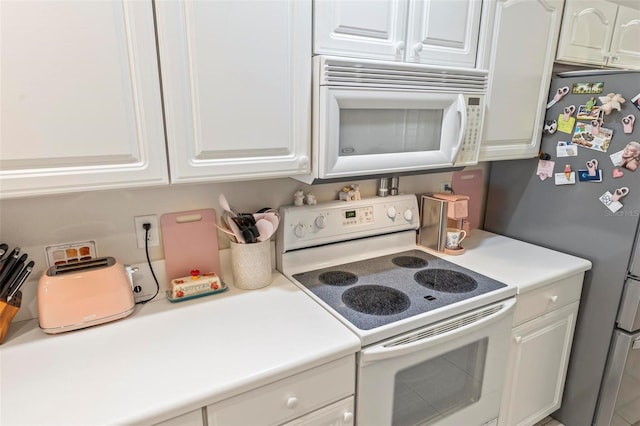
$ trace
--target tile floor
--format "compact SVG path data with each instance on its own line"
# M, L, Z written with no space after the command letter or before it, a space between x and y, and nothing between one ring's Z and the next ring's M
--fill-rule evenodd
M549 416L534 425L535 426L564 426L563 424Z

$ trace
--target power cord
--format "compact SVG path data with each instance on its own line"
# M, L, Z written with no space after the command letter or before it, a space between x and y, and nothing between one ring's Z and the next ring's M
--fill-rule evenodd
M148 239L148 235L151 228L151 223L143 223L143 227L145 231L145 249L147 261L153 277L156 284L156 291L154 295L148 299L137 302L137 304L144 304L154 299L158 295L159 291L159 283L152 266L149 254Z

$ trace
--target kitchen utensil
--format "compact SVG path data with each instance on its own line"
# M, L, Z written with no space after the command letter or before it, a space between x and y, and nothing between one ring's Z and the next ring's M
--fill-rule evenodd
M74 330L108 322L128 316L133 312L135 305L131 282L124 266L112 257L104 257L84 261L52 266L42 275L38 283L38 292L37 296L39 323L40 327L45 333L54 334Z
M246 242L240 230L237 225L233 220L230 212L224 210L223 215L223 219L227 226L233 233L237 242L240 243L246 243Z
M265 219L260 219L256 221L256 227L260 235L257 237L257 241L264 241L269 240L272 235L274 231L273 226L271 222Z
M464 171L454 172L452 175L452 186L457 194L463 194L469 197L468 202L468 214L467 218L469 229L476 229L480 228L482 213L484 187L483 170L472 170L468 171Z
M9 292L6 298L7 301L11 301L16 295L18 291L19 291L26 280L31 273L35 264L34 261L30 261L23 269L15 281L15 283L9 288Z
M259 232L255 225L255 220L252 214L240 214L232 219L236 224L241 232L246 244L247 243L254 243L259 235Z
M6 278L10 273L13 266L20 256L21 249L19 247L15 247L0 266L0 288Z
M234 209L231 207L223 193L222 192L219 196L219 203L220 205L223 209L224 210L228 212L234 217L239 215L238 211Z
M4 243L0 244L0 259L2 259L6 253L8 249L8 245Z
M190 275L191 271L197 269L203 274L213 272L221 276L216 225L216 215L214 209L204 209L165 214L161 216L162 237L165 255L166 273L169 280Z
M6 298L11 287L18 276L22 270L25 262L26 262L28 256L26 253L21 255L19 259L15 262L8 273L4 279L0 281L0 298Z
M279 214L276 210L270 209L263 212L256 213L253 215L256 221L263 219L269 221L272 225L274 234L278 228L280 220Z
M223 222L223 226L216 224L216 228L217 228L221 231L229 236L232 241L237 242L237 240L235 234L230 230L229 230Z

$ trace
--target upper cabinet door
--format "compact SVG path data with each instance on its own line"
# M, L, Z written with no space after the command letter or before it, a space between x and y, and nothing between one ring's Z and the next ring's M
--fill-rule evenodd
M640 9L619 5L615 26L612 37L609 65L614 67L640 69Z
M484 59L485 65L489 70L489 83L486 101L486 111L484 129L484 137L481 148L480 161L486 161L535 157L538 152L545 113L548 93L560 26L563 0L496 0L493 24L493 33L489 48ZM527 28L536 29L528 32Z
M618 8L616 4L600 0L568 0L566 4L558 49L558 60L561 61L599 65L606 65L608 60L611 41Z
M311 2L306 0L273 0L257 1L213 0L207 1L167 0L156 2L157 25L170 165L172 182L187 182L250 179L287 176L309 172L311 96Z
M479 36L482 5L482 0L431 0L429 1L412 1L409 6L409 19L406 52L407 61L443 65L475 68Z
M1 90L0 177L0 197L6 198L87 190L165 184L168 180L152 4L140 1L38 1L23 0L0 2L0 82Z
M405 40L407 20L407 0L321 0L314 2L314 53L385 60L404 61L405 51Z

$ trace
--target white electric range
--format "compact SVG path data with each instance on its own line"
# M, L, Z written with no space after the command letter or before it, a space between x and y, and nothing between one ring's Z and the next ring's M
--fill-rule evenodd
M451 263L415 243L420 220L416 195L411 194L299 206L285 206L280 209L281 221L277 243L277 268L288 278L342 322L361 339L363 349L358 354L358 386L356 400L356 423L364 425L391 424L494 424L497 418L507 358L516 288Z

